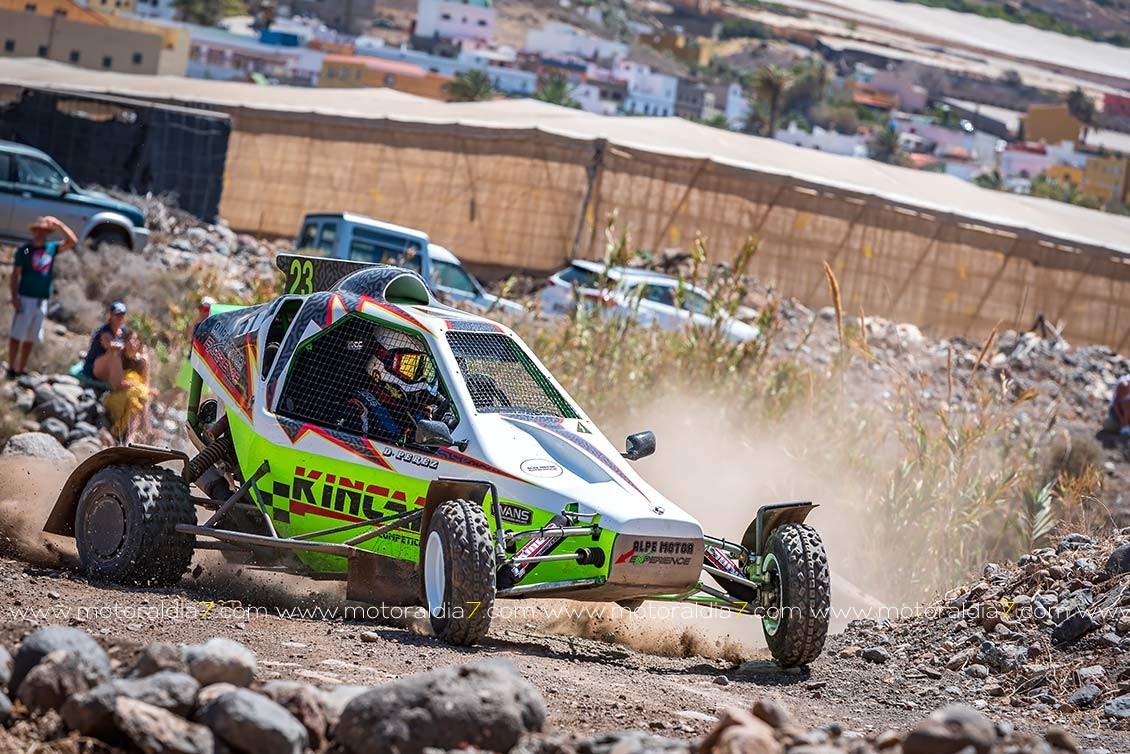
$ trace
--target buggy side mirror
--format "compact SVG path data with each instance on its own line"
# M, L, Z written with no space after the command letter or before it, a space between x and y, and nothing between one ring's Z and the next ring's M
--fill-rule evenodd
M449 447L458 446L461 451L466 449L467 441L456 442L452 437L450 428L442 421L422 419L416 422L415 437L415 444L426 447Z
M656 449L656 440L654 432L649 429L629 435L626 440L626 451L621 455L628 460L635 461L653 454Z

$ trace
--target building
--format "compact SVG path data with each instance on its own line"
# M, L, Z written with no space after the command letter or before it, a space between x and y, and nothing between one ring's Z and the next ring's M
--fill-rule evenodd
M1070 184L1078 187L1082 185L1084 172L1083 168L1063 163L1057 163L1046 168L1043 173L1048 178L1056 181L1060 183Z
M1130 96L1111 93L1104 93L1103 104L1103 112L1105 116L1123 119L1130 119Z
M813 127L812 132L807 132L797 127L796 122L790 122L787 129L778 129L773 138L779 141L801 147L847 156L864 158L868 156L867 138L859 134L849 135L841 134L833 130L826 130L818 126Z
M1106 157L1092 156L1087 159L1080 186L1082 193L1102 200L1105 205L1123 202L1128 190L1128 159L1112 156Z
M524 70L520 65L517 53L510 48L488 49L465 44L455 57L438 55L402 46L397 47L385 45L382 40L364 37L357 39L354 47L356 54L416 65L428 72L451 78L470 69L484 70L488 74L494 88L505 94L516 96L531 96L537 91L538 71Z
M314 49L278 44L266 44L258 39L210 27L182 24L188 30L192 39L187 72L188 77L231 81L272 80L289 84L311 86L317 85L326 53Z
M679 25L672 28L665 28L659 31L639 35L637 39L640 43L660 51L669 53L676 59L692 65L703 66L707 65L715 52L715 46L711 40L697 37L689 34Z
M565 57L574 56L584 59L607 58L622 58L628 55L628 46L622 43L604 39L583 31L571 25L559 22L550 22L541 28L529 31L524 49L537 54L552 57Z
M877 70L870 74L867 83L876 91L894 95L897 108L905 111L916 112L926 109L929 97L927 90L916 83L915 69L911 66L902 65L895 67L881 70Z
M178 12L174 5L174 0L133 0L134 6L133 14L141 18L150 18L170 21L175 20L178 16Z
M413 35L418 38L429 39L457 39L490 42L494 36L496 21L496 11L491 0L418 0L417 13Z
M684 78L680 78L677 85L676 96L675 114L680 117L697 120L704 119L704 112L707 106L707 87L704 83Z
M161 72L161 59L165 43L162 34L114 27L110 25L70 19L69 15L42 15L36 12L0 9L0 55L11 57L39 57L92 69L139 74L156 74Z
M376 2L357 0L292 0L290 6L293 14L318 18L326 25L337 31L355 35L362 34L371 29L376 15Z
M620 81L604 81L597 79L593 79L575 86L571 95L577 100L582 110L602 115L617 115L621 114L628 95L627 83Z
M71 20L100 25L109 25L104 15L95 12L71 0L0 0L0 10L6 10L33 13L44 16L66 18Z
M1007 178L1030 179L1043 173L1053 166L1061 163L1082 168L1087 157L1075 151L1074 143L1068 140L1057 144L1039 144L1023 142L1010 143L999 155L999 170L1002 176Z
M429 72L417 65L360 55L325 54L319 82L320 87L349 87L388 88L419 96L440 100L447 100L444 85L451 81L450 77Z
M97 12L107 14L115 14L124 13L133 14L135 11L135 0L87 0L87 7Z
M1022 120L1023 139L1030 142L1044 142L1050 144L1066 141L1078 143L1083 123L1074 117L1066 104L1051 104L1047 105L1031 105Z
M676 77L652 71L649 65L625 59L618 59L613 64L611 71L611 80L626 82L628 95L623 107L624 113L650 116L668 117L675 115L676 95L679 81ZM594 78L592 67L590 65L589 78Z
M745 127L750 114L750 105L741 86L737 81L726 84L710 85L707 89L707 94L703 117L708 119L717 114L722 114L726 119L731 129L739 130Z

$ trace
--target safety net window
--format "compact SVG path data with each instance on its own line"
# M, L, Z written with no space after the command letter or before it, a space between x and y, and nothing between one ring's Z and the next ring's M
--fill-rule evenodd
M569 401L560 393L520 347L509 336L499 333L486 333L459 331L448 331L445 337L462 372L467 388L478 411L522 414L545 415L567 418L580 418Z
M348 315L325 331L301 345L294 355L278 406L279 415L320 426L397 444L411 444L417 420L425 419L442 420L454 429L457 419L425 342L415 335L391 328L357 315Z

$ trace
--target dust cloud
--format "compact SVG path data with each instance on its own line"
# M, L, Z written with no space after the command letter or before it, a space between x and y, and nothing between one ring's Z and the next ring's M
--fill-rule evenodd
M72 469L68 463L25 458L0 458L0 553L43 567L73 566L77 561L73 548L62 546L59 540L43 533L43 527L62 487Z

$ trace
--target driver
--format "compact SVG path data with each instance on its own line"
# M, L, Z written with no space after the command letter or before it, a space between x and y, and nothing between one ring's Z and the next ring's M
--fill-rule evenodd
M428 354L412 347L390 347L378 340L377 351L367 362L366 371L371 380L368 385L359 388L347 403L358 423L361 434L385 439L400 445L411 442L417 420L443 417L448 403L440 391L434 363Z

